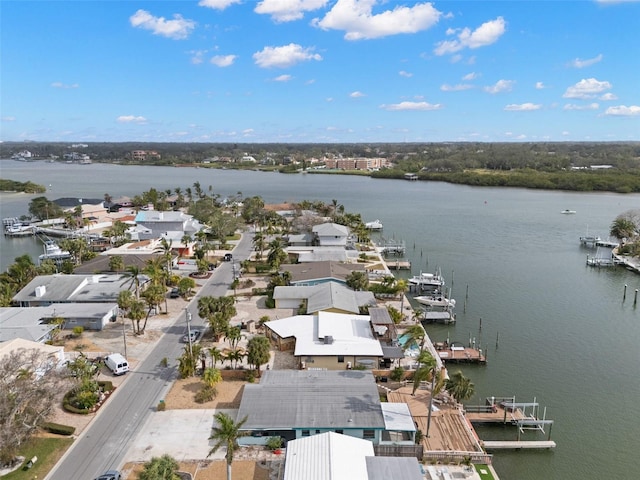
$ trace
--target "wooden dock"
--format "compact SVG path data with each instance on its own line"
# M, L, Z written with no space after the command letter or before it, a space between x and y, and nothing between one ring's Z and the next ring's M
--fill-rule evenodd
M445 343L436 343L435 346L439 356L445 363L452 364L475 364L486 365L487 360L481 349L477 349L468 347L460 347L452 345L445 345Z
M556 447L556 442L548 440L550 441L483 441L482 444L486 450L509 449L513 449L517 450L524 449L548 449Z

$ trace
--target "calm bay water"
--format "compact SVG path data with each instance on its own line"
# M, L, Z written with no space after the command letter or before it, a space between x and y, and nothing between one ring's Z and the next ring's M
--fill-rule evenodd
M0 162L1 177L50 185L49 199L67 196L102 198L104 194L132 196L153 186L159 190L191 187L195 181L221 195L259 195L267 202L337 199L350 212L360 212L365 221L380 219L384 224L384 236L405 241L414 274L441 268L458 302L458 323L453 326L433 326L428 332L435 341L449 338L467 343L471 336L488 352L488 366L462 368L477 386L473 403L482 402L486 396L516 395L517 401L532 401L534 396L555 423L550 437L559 445L553 452L496 452L493 462L502 479L637 479L635 456L640 449L640 314L634 304L634 290L640 288L640 277L622 268L596 269L585 266L586 255L595 251L581 247L577 239L588 232L605 237L616 214L640 207L640 195L591 194L469 187L437 183L411 182L343 176L303 175L181 168L26 163L4 160ZM24 251L37 255L41 247L31 239L0 239L2 270ZM24 214L32 195L0 194L1 217ZM481 437L516 439L516 432L511 428L481 429ZM563 209L577 210L576 215L560 215ZM626 301L622 296L625 283L628 287ZM539 438L529 432L524 439Z

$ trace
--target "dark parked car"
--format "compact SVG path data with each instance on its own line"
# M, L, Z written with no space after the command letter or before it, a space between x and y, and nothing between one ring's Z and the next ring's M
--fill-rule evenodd
M229 262L233 260L233 255L230 253L226 253L223 258L225 262Z
M115 470L109 470L104 473L95 479L96 480L122 480L122 477L120 472Z
M180 292L178 288L176 287L177 288L172 288L172 290L170 292L170 298L179 298L180 296Z

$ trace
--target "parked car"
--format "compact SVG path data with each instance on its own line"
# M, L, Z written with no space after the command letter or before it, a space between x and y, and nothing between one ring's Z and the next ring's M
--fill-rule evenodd
M180 297L180 293L179 288L175 287L170 291L170 298L178 298Z
M197 340L200 336L201 335L201 331L196 329L192 329L189 333L185 334L182 338L182 342L187 343L190 341L193 342ZM191 340L189 340L189 335L191 336Z
M95 479L96 480L122 480L122 476L120 472L115 470L109 470L104 473Z
M223 258L225 262L229 262L233 260L233 255L230 253L226 253Z

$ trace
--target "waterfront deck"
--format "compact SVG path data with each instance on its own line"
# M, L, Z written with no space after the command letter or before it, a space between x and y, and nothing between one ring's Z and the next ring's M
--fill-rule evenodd
M487 360L481 349L477 349L469 347L460 347L452 345L446 345L446 342L434 344L441 359L447 363L452 364L475 364L486 365Z

